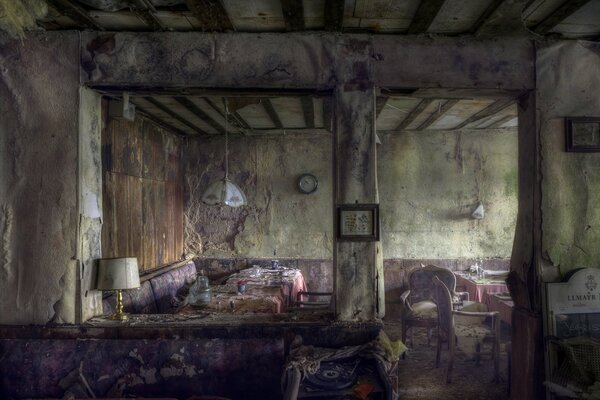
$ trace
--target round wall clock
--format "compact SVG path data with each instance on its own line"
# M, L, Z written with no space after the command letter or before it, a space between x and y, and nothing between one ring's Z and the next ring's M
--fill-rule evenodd
M316 191L318 186L318 179L314 175L310 174L302 174L297 181L297 185L298 189L301 193L308 194L312 193Z

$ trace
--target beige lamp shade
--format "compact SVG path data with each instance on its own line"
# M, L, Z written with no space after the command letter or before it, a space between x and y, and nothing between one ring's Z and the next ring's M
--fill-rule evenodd
M129 289L140 287L139 273L138 268L137 258L133 257L123 258L101 259L99 261L99 266L97 284L97 289L102 290Z

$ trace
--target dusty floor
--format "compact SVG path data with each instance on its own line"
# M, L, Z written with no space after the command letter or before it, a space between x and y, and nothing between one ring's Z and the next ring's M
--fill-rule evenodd
M465 359L464 355L457 353L454 365L451 384L446 384L447 351L444 347L440 368L435 367L436 345L436 337L432 339L431 346L427 346L425 330L416 328L414 336L414 346L409 347L405 359L401 360L399 372L399 399L404 400L454 400L505 400L509 398L508 391L508 360L507 355L504 351L506 343L510 341L510 333L507 327L503 327L500 347L501 351L500 368L501 382L498 384L494 383L494 376L493 361L486 357L482 359L480 365L476 365L474 361ZM393 339L401 339L401 327L397 321L385 322L385 332Z

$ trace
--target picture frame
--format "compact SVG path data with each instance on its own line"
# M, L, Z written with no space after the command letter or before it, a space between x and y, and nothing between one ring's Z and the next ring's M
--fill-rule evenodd
M565 120L565 130L566 134L565 139L566 144L565 151L570 152L600 152L600 117L567 117Z
M379 204L343 204L337 206L337 237L339 241L379 241L380 236L379 217Z

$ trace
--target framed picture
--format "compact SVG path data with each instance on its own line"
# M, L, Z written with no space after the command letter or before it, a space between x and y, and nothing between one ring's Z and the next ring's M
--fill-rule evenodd
M338 232L338 240L345 241L379 241L379 213L378 204L349 204L347 205L339 205L337 218Z
M566 152L600 152L600 117L568 117L565 119L566 141Z

